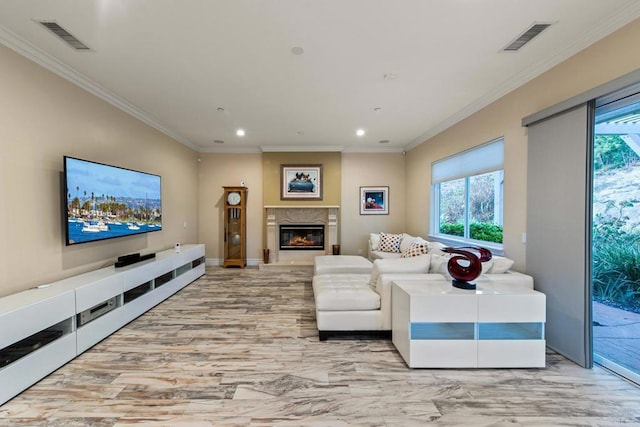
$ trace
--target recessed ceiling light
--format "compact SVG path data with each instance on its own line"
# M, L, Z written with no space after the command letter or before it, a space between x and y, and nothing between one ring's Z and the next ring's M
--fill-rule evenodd
M304 131L300 130L301 131L297 131L297 134L301 136L305 135L304 134Z
M217 140L217 139L212 142L219 144L224 144L224 141L222 140Z
M236 135L241 137L244 136L245 136L245 131L243 129L239 129L236 131Z
M391 73L387 73L382 77L386 80L394 80L398 78L399 77L398 74Z
M358 129L356 132L356 135L359 136L364 136L365 132L366 131L362 129Z
M385 144L390 142L390 140L380 140L379 143L381 144Z
M217 110L219 112L223 112L226 110L222 107L218 107Z
M301 55L304 53L304 49L302 47L296 46L291 48L291 53L295 55Z
M381 107L375 107L374 110L375 112L379 112L383 110L382 109Z

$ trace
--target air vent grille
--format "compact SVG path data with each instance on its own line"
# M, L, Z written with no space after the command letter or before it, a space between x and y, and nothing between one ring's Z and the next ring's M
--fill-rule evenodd
M552 24L550 23L538 23L533 25L526 30L507 46L503 50L507 52L516 52L547 28Z
M76 50L81 51L87 51L91 49L83 43L65 29L55 22L49 21L39 21L39 23L50 31L63 41Z

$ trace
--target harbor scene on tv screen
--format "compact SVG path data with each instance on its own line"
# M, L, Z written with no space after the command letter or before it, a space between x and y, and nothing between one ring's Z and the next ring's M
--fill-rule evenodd
M70 245L162 230L161 192L161 180L160 176L65 156L66 238L66 244Z

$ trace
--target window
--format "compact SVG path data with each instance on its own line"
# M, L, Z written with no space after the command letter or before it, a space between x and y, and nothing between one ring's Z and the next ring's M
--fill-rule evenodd
M502 138L433 163L432 168L432 234L444 240L472 243L487 243L491 246L501 248L503 233L503 172L504 142Z

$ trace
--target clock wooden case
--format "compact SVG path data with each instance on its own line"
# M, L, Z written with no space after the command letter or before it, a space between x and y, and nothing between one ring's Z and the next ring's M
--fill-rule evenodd
M223 199L224 203L224 256L223 267L246 267L246 205L248 190L246 187L231 187L225 186Z

